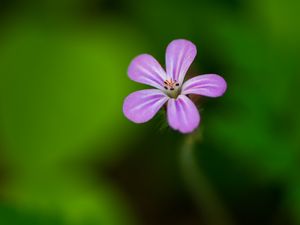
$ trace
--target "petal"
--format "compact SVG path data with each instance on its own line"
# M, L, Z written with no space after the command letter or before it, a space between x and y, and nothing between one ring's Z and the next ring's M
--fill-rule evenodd
M168 98L162 91L155 89L146 89L148 90L143 90L131 93L124 101L123 108L123 112L126 117L130 120L136 123L143 123L148 121L154 117L154 116L157 112L165 103L168 99Z
M197 76L185 82L182 88L182 94L194 94L206 96L211 97L218 97L222 95L223 95L226 90L227 86L226 82L221 76L213 74L205 74L207 75L203 75Z
M155 58L154 58L150 55L146 54L142 54L133 59L130 64L128 70L128 74L131 79L137 82L145 84L161 89L163 89L163 85L165 80L166 80L166 74L165 72Z
M166 53L166 70L168 77L173 79L182 84L182 83L184 79L185 75L194 59L197 53L197 50L195 45L191 42L186 40L180 39L179 40L175 40L170 43L167 48Z
M171 127L176 130L178 130L183 133L187 133L191 132L196 128L198 127L200 120L200 116L198 111L195 105L189 98L184 95L180 95L177 99L170 99L168 102L167 110L168 122Z

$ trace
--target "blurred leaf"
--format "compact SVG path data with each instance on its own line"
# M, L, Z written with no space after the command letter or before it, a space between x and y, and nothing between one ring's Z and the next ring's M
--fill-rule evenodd
M45 28L29 24L26 29L22 26L7 34L7 42L3 43L1 55L1 69L2 117L3 127L12 153L19 154L14 158L26 163L24 159L42 162L63 159L67 156L79 154L90 154L81 150L83 146L96 144L103 147L99 149L106 154L111 154L115 151L123 148L111 147L126 140L126 134L130 133L129 123L124 118L122 112L122 102L124 98L133 88L134 83L129 80L126 74L128 63L139 48L133 36L125 34L132 30L116 25L99 27L97 32L90 29L70 30L58 33ZM125 134L121 131L125 128L129 130ZM122 44L119 40L118 36L122 36Z
M65 27L55 28L43 27L38 23L24 22L16 24L9 29L3 39L0 64L1 72L1 120L6 149L5 154L14 175L7 189L7 196L17 201L24 207L31 207L37 209L57 210L67 218L68 224L110 224L115 225L134 224L126 213L125 206L120 199L121 195L106 186L105 181L92 189L87 186L89 182L73 172L69 173L66 163L91 158L96 155L103 161L125 150L122 146L134 133L133 126L124 117L122 111L122 104L124 97L134 88L134 83L128 79L126 74L128 63L142 45L136 38L133 30L120 24L100 25L87 28L79 27L75 28ZM123 37L121 43L119 37Z
M5 204L1 204L0 207L0 218L1 224L14 225L62 225L64 224L58 216L56 217L52 217L48 215L35 214L29 210L25 210L23 209L21 210Z

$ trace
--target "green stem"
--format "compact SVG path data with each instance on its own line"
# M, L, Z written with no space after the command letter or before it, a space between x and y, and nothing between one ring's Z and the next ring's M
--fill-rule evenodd
M210 182L209 182L204 173L198 165L193 154L195 142L199 141L199 137L191 135L186 137L186 139L181 149L181 153L180 157L183 176L194 199L200 210L207 225L234 225L233 221L224 206L221 202Z

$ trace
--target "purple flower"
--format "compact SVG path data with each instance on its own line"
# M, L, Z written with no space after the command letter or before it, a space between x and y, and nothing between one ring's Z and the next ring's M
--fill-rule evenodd
M128 76L134 81L155 87L156 89L141 90L133 93L126 97L123 106L123 112L128 119L136 123L143 123L152 119L162 106L167 103L167 116L170 127L183 133L188 133L197 128L200 122L200 115L195 105L188 96L191 94L213 97L218 97L224 94L227 86L225 80L217 74L207 74L194 77L184 82L184 78L197 53L196 46L188 40L179 39L171 42L168 46L166 52L166 72L160 65L151 55L147 54L140 55L133 59L128 69Z

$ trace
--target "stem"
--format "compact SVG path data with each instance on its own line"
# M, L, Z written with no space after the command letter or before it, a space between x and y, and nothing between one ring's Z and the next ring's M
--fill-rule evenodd
M186 137L186 138L181 149L180 156L181 165L183 176L185 180L189 190L196 203L199 208L207 225L234 225L232 220L224 206L221 202L210 182L209 182L204 173L198 165L193 155L193 153L195 142L199 141L199 136L191 135Z

